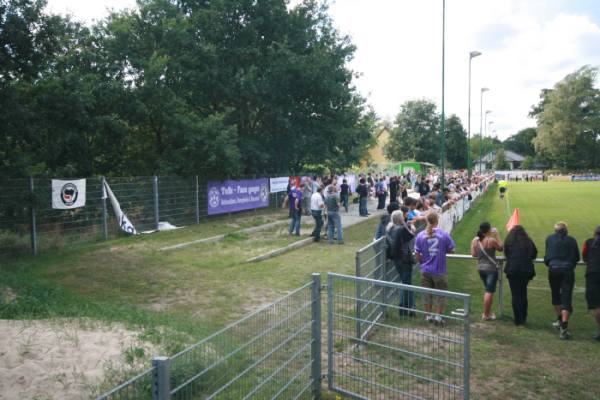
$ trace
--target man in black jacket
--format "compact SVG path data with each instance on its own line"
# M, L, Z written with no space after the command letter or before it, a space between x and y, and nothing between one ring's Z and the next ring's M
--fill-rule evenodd
M568 323L569 317L572 312L572 296L575 277L574 270L580 258L580 254L576 240L572 237L568 235L568 228L566 222L557 222L554 227L555 233L549 236L546 240L546 248L544 260L545 264L549 267L548 277L552 295L552 304L554 305L557 317L557 321L552 325L560 330L560 339L565 340L570 339L572 335L568 330Z

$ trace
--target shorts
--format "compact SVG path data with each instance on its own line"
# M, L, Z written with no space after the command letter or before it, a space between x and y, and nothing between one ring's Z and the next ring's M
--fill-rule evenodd
M421 286L426 288L430 288L440 290L447 290L448 286L448 279L447 275L436 275L429 273L423 272L421 279ZM424 294L424 305L431 305L433 301L433 295L429 294ZM436 304L439 308L444 306L444 296L436 296Z
M585 294L587 305L589 310L600 308L600 273L593 273L586 276L586 287Z
M556 306L560 306L562 310L573 311L572 304L572 298L575 276L573 270L549 269L548 277L552 295L552 304Z
M504 193L506 192L506 188L504 187L500 187L499 189L500 193Z
M494 293L496 290L497 280L498 282L499 275L498 271L479 271L479 275L484 285L486 293Z

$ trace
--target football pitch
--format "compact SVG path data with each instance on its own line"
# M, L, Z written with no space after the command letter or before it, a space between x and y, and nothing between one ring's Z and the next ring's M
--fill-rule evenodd
M308 281L312 272L353 274L356 250L372 241L378 220L369 220L344 231L345 246L330 246L324 243L314 244L273 259L254 264L244 263L249 254L260 253L290 243L285 226L253 235L230 235L222 242L193 246L174 252L162 252L157 250L168 244L180 243L285 217L285 211L277 210L275 216L255 215L216 219L188 228L141 237L127 238L51 251L38 256L2 261L0 265L0 291L10 292L15 300L5 304L0 295L0 319L88 319L102 323L122 323L141 332L140 339L152 342L164 355L169 355L221 328L227 323L274 300ZM515 328L511 318L510 291L505 281L504 319L481 323L483 287L473 261L450 261L449 266L449 290L471 294L473 308L471 378L472 399L595 399L600 391L600 382L597 378L597 366L600 359L600 344L591 340L596 325L585 309L583 289L584 267L578 267L574 303L575 311L569 326L575 338L569 342L559 341L557 332L550 326L554 319L544 265L536 265L537 277L530 283L528 326ZM508 199L500 200L494 187L469 211L453 233L458 253L466 254L480 223L487 220L499 228L505 238L504 226L515 207L520 209L521 221L538 246L539 257L543 256L545 239L557 220L565 220L580 246L600 222L600 182L555 182L515 183L510 182ZM142 353L143 363L147 364L151 355ZM117 381L106 381L102 388L107 388Z
M600 345L590 339L597 330L593 318L587 311L584 296L584 266L578 266L576 272L576 284L573 301L574 313L570 322L570 328L574 334L574 340L569 342L559 341L557 331L550 326L554 319L547 277L547 268L543 265L536 265L536 277L530 282L528 294L529 306L528 324L524 327L515 327L512 322L512 315L510 291L505 280L504 318L499 321L482 323L478 321L482 311L483 287L473 262L451 262L449 269L451 290L470 293L474 304L472 352L472 392L474 398L499 399L509 398L530 399L594 399L600 392L600 383L595 377L594 369L600 357ZM515 207L520 209L520 221L536 244L539 258L543 258L545 238L553 231L554 222L561 220L568 223L569 233L577 239L580 249L583 241L590 237L595 227L600 225L600 184L591 182L510 182L507 199L501 200L496 191L489 192L484 200L469 213L453 232L457 245L457 252L466 254L480 223L487 220L501 231L502 239L506 236L505 225Z

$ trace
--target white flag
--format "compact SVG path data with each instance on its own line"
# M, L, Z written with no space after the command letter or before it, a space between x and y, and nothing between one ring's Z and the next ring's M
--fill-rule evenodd
M86 202L86 179L72 180L62 180L52 179L52 207L55 209L70 209L84 207Z
M111 189L106 181L104 181L103 199L107 198L107 193L110 200L112 207L117 219L120 229L129 234L137 235L137 231L133 225L122 211L119 203Z

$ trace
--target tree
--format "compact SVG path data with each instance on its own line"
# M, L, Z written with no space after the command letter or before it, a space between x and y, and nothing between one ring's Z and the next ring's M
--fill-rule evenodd
M428 100L410 100L403 104L399 113L396 117L394 122L394 126L390 134L390 139L384 150L388 158L394 160L414 160L422 162L439 163L439 135L438 131L439 117L436 111L436 107L434 103Z
M524 160L521 165L521 168L525 170L531 170L534 164L534 159L532 156L528 155Z
M566 169L586 169L598 166L598 154L600 150L599 136L600 132L600 90L594 87L598 70L588 66L584 66L557 83L552 90L543 92L541 101L535 113L538 126L538 134L534 141L535 150L548 157L557 165Z
M467 133L457 115L452 115L446 119L445 128L446 126L446 156L449 163L453 168L457 169L466 168L467 166Z
M535 156L535 148L533 142L537 135L537 132L536 128L526 128L521 130L515 134L506 139L503 143L503 147L507 150L509 150L524 156Z
M495 160L495 164L494 166L496 170L504 170L509 168L509 165L506 159L505 152L503 148L499 148L496 152Z

